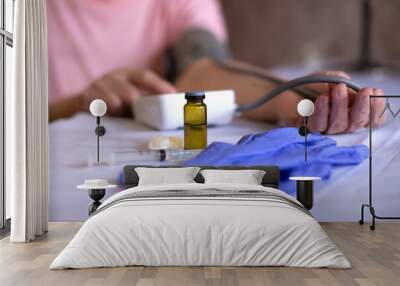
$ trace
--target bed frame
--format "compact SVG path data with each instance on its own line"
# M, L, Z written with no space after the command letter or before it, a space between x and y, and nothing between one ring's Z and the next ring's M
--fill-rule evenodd
M267 171L262 180L262 186L270 187L278 189L279 187L280 172L279 167L275 166L217 166L198 166L202 169L208 169L231 170L247 170L251 169L262 170ZM123 170L123 185L124 189L135 187L138 185L139 178L135 170L136 167L159 168L175 168L180 167L175 165L159 166L137 165L126 165ZM198 183L204 183L204 179L200 173L193 179Z

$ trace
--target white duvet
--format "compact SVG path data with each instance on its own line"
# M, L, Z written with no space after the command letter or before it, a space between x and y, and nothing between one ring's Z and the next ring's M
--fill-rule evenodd
M251 185L211 184L180 184L175 185L135 187L116 194L105 201L101 206L102 210L88 219L68 245L51 264L50 269L108 267L135 265L156 266L280 266L349 268L350 264L341 252L330 239L314 218L290 204L260 198L232 197L192 197L154 198L114 202L120 198L138 192L180 190L206 192L211 189L219 191L264 191L288 199L297 204L297 201L280 191L275 189Z

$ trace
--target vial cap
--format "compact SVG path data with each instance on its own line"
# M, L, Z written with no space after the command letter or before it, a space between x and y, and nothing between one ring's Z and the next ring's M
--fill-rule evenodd
M202 91L195 91L191 92L186 92L185 95L185 99L204 99L205 97L205 93Z

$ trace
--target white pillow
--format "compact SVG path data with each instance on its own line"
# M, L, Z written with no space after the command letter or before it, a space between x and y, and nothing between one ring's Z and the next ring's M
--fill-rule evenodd
M261 170L221 170L207 169L200 172L204 178L206 184L211 183L229 183L240 184L257 185L261 185L264 176L266 172Z
M200 168L196 167L166 168L154 168L138 167L134 169L138 175L139 179L138 186L153 185L176 184L195 183L194 179L199 172Z

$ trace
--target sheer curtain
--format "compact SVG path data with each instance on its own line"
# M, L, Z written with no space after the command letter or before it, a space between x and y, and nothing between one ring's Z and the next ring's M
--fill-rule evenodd
M47 231L48 223L48 118L47 75L47 34L45 0L17 0L15 4L15 25L13 87L13 91L10 97L6 99L6 187L11 189L11 233L10 242L28 242Z

